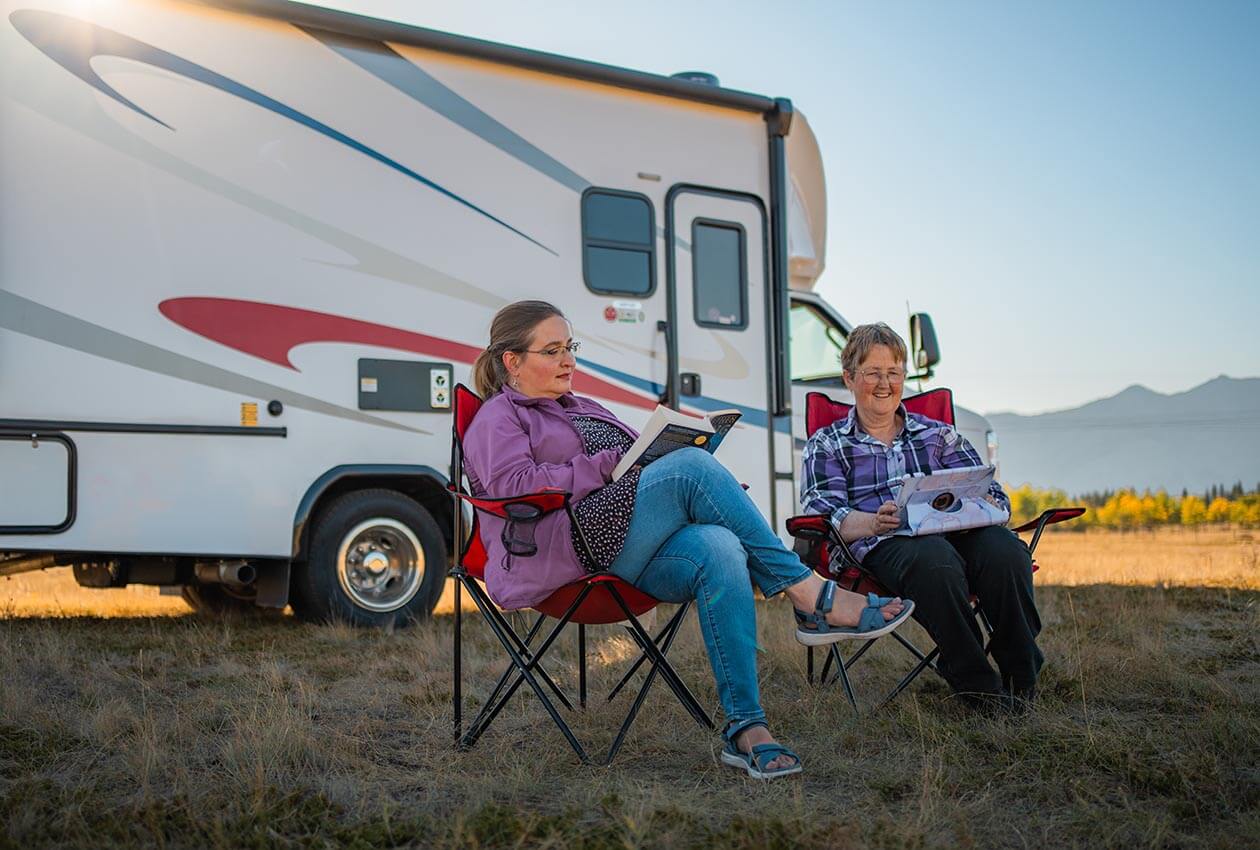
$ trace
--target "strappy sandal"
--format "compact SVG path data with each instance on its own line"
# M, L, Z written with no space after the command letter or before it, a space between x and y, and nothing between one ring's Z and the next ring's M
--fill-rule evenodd
M826 620L826 615L832 611L837 586L833 580L826 580L821 588L813 613L808 613L793 609L797 624L796 637L801 644L808 646L822 645L848 639L870 640L893 631L909 618L914 608L913 600L902 599L903 610L892 619L885 622L881 608L895 600L887 597L881 597L872 592L867 595L867 605L861 612L859 623L856 627L830 625Z
M740 750L736 742L738 735L747 730L758 726L769 728L764 721L754 721L737 727L733 732L724 735L725 742L721 757L723 764L745 770L750 778L768 780L803 772L802 761L797 754L790 749L778 743L771 743L754 745L749 753ZM793 760L789 766L769 769L765 766L784 755Z

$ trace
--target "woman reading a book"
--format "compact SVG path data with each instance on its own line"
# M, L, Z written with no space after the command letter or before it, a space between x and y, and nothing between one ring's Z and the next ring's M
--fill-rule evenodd
M883 323L858 326L850 334L841 355L843 378L856 400L849 416L813 433L804 449L801 500L806 512L826 515L850 551L848 555L892 592L909 594L919 603L916 615L940 648L939 670L965 703L983 711L1022 709L1033 696L1043 657L1035 642L1041 626L1034 600L1029 548L1010 530L1000 525L922 536L893 535L902 522L895 498L901 475L983 465L978 452L949 424L907 412L902 401L907 351L904 341ZM974 593L993 627L990 650L1000 670L989 665L984 639L970 604ZM1009 499L995 480L986 497L1009 513ZM846 556L841 546L833 547L833 569Z
M816 576L779 540L735 478L705 450L689 447L673 451L612 481L612 472L638 434L596 401L571 392L577 348L570 325L558 309L541 301L522 301L501 309L492 321L489 344L474 366L474 381L486 401L465 434L465 468L475 495L501 497L556 488L572 493L577 528L559 511L547 515L533 528L536 557L509 556L501 539L504 523L486 516L480 527L488 555L486 585L495 602L508 609L530 607L587 572L608 570L658 600L673 602L696 600L700 625L727 720L723 761L761 779L800 772L800 758L772 738L759 700L753 582L766 597L785 592L796 608L798 641L816 645L848 637L874 637L896 628L911 614L913 602L852 594ZM584 537L593 557L586 556L578 537Z

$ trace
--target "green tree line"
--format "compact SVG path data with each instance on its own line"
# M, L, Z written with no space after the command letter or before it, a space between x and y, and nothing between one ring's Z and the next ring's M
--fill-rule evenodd
M1013 525L1036 517L1047 508L1065 506L1084 506L1089 509L1084 516L1064 526L1080 530L1090 527L1129 530L1175 525L1193 527L1211 524L1230 524L1260 528L1260 485L1247 492L1240 483L1232 487L1214 486L1202 494L1184 492L1179 496L1171 495L1162 489L1154 491L1127 488L1084 494L1071 499L1063 490L1041 488L1025 485L1007 491L1011 498Z

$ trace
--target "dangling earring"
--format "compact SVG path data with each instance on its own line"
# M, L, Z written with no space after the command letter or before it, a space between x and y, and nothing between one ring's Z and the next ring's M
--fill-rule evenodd
M509 383L512 388L519 391L519 380L518 376L513 375L510 379Z

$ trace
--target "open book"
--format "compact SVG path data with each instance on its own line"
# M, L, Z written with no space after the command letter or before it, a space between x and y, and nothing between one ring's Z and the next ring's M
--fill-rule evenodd
M634 465L643 466L676 449L695 445L712 453L742 415L740 411L733 409L714 411L703 417L697 417L682 413L663 406L658 406L642 430L639 437L627 451L612 473L612 480L617 480Z

